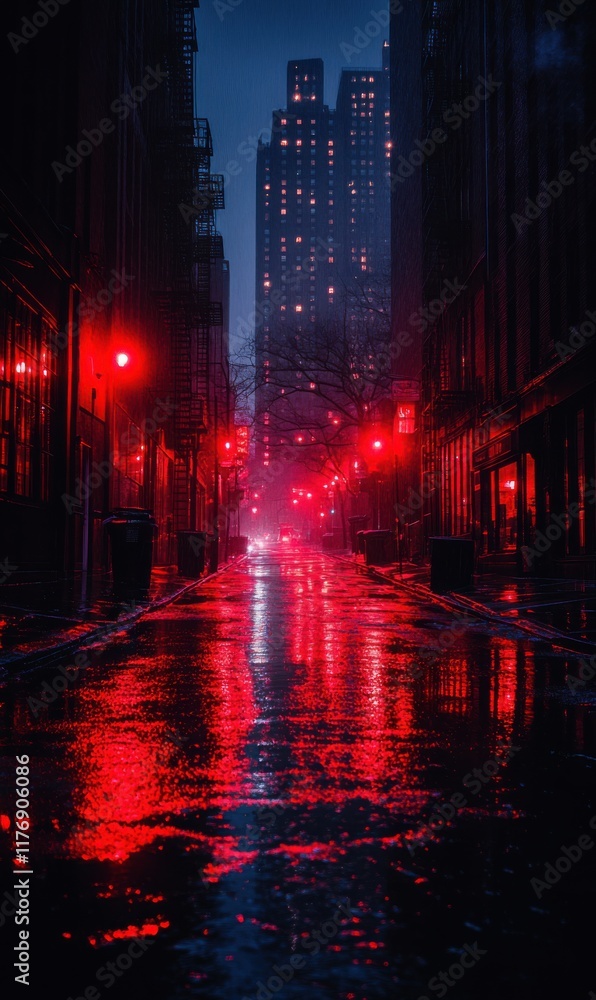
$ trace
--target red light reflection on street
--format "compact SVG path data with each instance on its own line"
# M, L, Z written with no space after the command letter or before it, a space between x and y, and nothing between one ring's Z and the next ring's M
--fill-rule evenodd
M180 749L166 739L168 724L147 721L147 701L155 698L162 708L168 704L171 687L168 671L176 668L175 663L165 663L156 671L153 662L140 661L111 676L108 683L80 689L84 719L78 725L73 758L69 765L75 784L73 795L77 820L64 849L73 857L123 862L136 852L162 838L183 837L194 843L210 841L204 834L178 828L175 817L190 808L200 809L217 802L222 809L233 808L246 790L250 764L243 753L254 715L251 675L228 645L221 645L201 675L202 685L208 677L209 687L197 701L197 712L202 714L205 748ZM225 857L221 859L232 866L236 860ZM219 848L225 855L227 845Z

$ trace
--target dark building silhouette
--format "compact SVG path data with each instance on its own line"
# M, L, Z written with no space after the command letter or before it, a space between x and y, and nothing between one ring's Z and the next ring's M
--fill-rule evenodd
M388 43L383 47L383 68L349 70L342 73L336 112L324 104L324 68L321 59L301 60L288 63L287 107L274 112L270 141L259 144L257 160L256 292L257 425L256 430L256 472L268 468L278 449L304 439L294 412L295 436L288 433L289 423L279 417L284 407L283 393L291 394L295 407L304 409L305 422L325 420L328 407L320 406L314 390L312 396L300 370L288 372L287 387L280 388L279 370L274 385L270 384L271 366L276 364L276 345L290 336L316 341L329 335L330 328L345 329L362 318L362 294L374 287L374 295L381 296L389 274L389 87Z
M71 0L23 43L19 31L29 9L2 11L4 34L13 33L1 65L4 136L0 165L0 335L2 423L0 430L0 513L3 551L22 573L102 569L107 556L101 523L110 510L122 505L154 508L159 525L158 560L172 562L176 530L209 525L216 487L213 469L198 461L213 432L212 340L225 341L222 304L210 290L213 260L223 263L223 244L215 228L215 211L223 206L223 182L209 173L212 145L208 122L197 117L194 105L195 4L189 0L144 3L128 0L116 8L93 0Z
M268 349L272 338L288 327L299 333L326 318L336 272L334 245L335 150L334 145L334 117L324 102L324 68L321 60L304 60L288 64L287 108L274 112L271 141L259 145L257 159L256 296L257 327L256 331L257 365L262 373L262 382L267 383ZM269 460L267 433L264 429L260 440L262 460L266 468Z
M596 547L596 507L591 489L595 462L593 301L590 280L594 267L594 178L590 147L594 134L594 12L586 5L552 27L542 1L511 8L486 0L472 7L440 2L408 6L394 16L393 77L393 333L411 333L412 345L396 353L395 374L423 381L418 422L422 443L419 481L425 492L423 539L435 534L469 535L475 539L480 568L501 568L506 572L593 576ZM414 101L403 91L407 76ZM406 517L419 522L420 514L411 510Z
M336 236L339 244L338 265L341 287L354 294L354 290L371 291L378 299L386 294L390 271L390 187L388 182L391 158L389 44L385 41L382 52L382 69L366 70L344 70L341 75L336 109L336 152L339 169L339 184L337 194L337 223Z

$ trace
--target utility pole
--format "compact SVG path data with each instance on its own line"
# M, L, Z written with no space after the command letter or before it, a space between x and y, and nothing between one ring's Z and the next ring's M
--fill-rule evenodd
M394 472L395 490L396 506L395 510L396 514L395 520L396 526L396 534L399 568L400 577L403 576L402 549L401 542L401 520L399 514L399 479L398 458L396 452L394 455Z
M225 548L224 561L227 562L229 555L230 524L231 518L231 500L230 477L229 470L226 478L227 492L226 526L225 541Z
M217 393L214 393L214 478L213 501L213 537L210 548L210 572L215 574L219 565L219 457L218 413Z

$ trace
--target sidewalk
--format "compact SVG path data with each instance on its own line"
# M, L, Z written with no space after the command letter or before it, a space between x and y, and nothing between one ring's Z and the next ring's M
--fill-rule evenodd
M235 559L221 566L216 574L205 575L198 580L189 580L178 575L176 567L155 567L152 572L151 588L147 599L127 601L111 597L111 579L105 575L91 577L85 589L82 576L70 581L20 582L3 585L0 591L0 678L48 663L77 651L83 646L115 633L147 614L170 603L178 597L224 571L241 559Z
M372 571L406 588L424 600L433 600L451 607L459 612L466 612L502 623L512 624L534 636L575 651L587 652L596 648L596 583L588 580L519 577L514 578L491 574L474 576L474 590L464 593L434 594L430 588L430 567L404 564L402 577L397 566L383 567L366 567L362 556L346 556L346 561Z

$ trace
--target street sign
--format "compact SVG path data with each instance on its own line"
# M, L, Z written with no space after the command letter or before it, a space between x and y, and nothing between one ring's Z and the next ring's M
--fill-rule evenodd
M394 376L392 379L392 398L394 401L407 402L420 402L420 382L417 380Z

